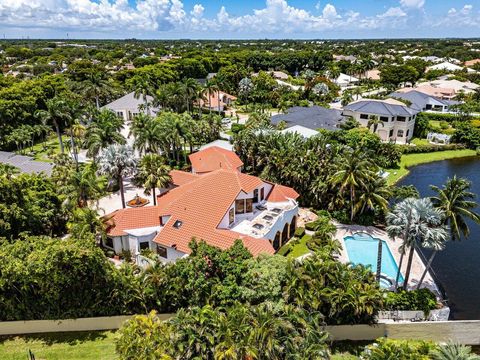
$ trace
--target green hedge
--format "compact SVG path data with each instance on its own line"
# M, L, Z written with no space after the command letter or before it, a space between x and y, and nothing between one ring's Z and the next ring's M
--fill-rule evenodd
M426 112L422 112L421 115L431 121L443 121L452 122L456 121L460 119L459 115L455 114L447 113L440 113ZM472 115L472 119L479 119L479 117L473 117Z
M465 145L461 144L434 145L430 145L423 145L413 146L403 145L399 145L401 150L403 154L423 153L427 153L439 151L453 150L457 150L466 149Z
M427 314L432 310L437 307L437 302L436 297L429 289L423 288L422 289L409 291L388 292L384 300L384 306L385 310L420 310Z

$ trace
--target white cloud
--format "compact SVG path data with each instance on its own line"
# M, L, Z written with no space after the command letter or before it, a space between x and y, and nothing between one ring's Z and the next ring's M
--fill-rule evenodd
M196 17L194 18L199 18L203 16L204 10L205 10L202 4L195 4L192 11L191 12L192 16Z
M460 28L464 29L468 27L473 28L478 28L480 25L480 20L479 13L474 11L474 7L470 4L466 4L461 8L457 8L459 9L453 7L448 10L447 15L438 19L431 21L430 25L437 27L448 28L446 27L455 28Z
M421 8L424 6L425 2L425 0L400 0L400 4L404 7L409 8Z
M399 7L390 7L385 13L378 15L379 18L398 17L404 17L408 15Z
M423 9L426 0L399 0L399 6L389 8L383 12L367 15L349 10L340 10L331 3L318 1L312 12L292 5L286 0L266 0L257 8L243 15L232 15L224 5L214 17L206 17L204 4L196 3L189 11L185 10L183 0L84 0L0 0L0 29L14 32L23 28L31 35L36 31L49 31L63 34L67 31L109 35L120 36L158 36L159 32L169 32L182 35L194 34L200 38L204 35L221 37L226 34L243 36L271 36L305 34L316 36L329 32L354 34L358 30L364 30L410 28L408 24L415 20L415 9ZM423 26L436 26L442 23L450 26L478 24L478 15L471 4L450 9L447 16L422 19L415 23L419 28Z

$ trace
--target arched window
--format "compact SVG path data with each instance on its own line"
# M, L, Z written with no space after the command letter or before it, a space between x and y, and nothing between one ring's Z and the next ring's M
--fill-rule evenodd
M397 137L403 137L404 131L400 129L400 130L397 131Z
M275 251L279 249L280 245L280 241L281 233L278 231L276 234L272 245L275 250Z
M293 237L296 229L296 222L297 218L298 217L294 216L290 224L290 232L289 236L290 238Z
M289 223L285 223L282 233L282 245L283 245L288 241L289 237Z

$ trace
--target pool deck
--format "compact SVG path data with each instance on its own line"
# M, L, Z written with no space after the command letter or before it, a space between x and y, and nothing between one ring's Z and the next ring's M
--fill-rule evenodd
M395 260L398 267L400 260L400 253L399 248L401 245L401 240L392 240L385 231L372 226L348 225L341 224L334 222L334 225L338 228L335 237L342 245L342 250L338 260L348 264L349 260L344 241L344 238L359 232L363 232L368 234L375 238L379 238L386 241ZM409 283L409 289L415 289L425 269L425 265L416 251L415 252L413 259ZM422 286L428 288L434 292L437 296L441 297L441 294L430 273L428 272L425 277ZM407 264L407 253L404 257L401 271L404 278Z

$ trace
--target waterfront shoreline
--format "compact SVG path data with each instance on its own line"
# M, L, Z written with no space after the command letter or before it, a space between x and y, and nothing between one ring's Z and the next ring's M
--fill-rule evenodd
M479 156L475 150L464 149L462 150L450 150L427 153L419 153L402 155L399 169L386 169L385 171L389 172L387 179L388 185L394 185L407 176L410 172L410 168L420 165L434 162L460 158L475 157Z

